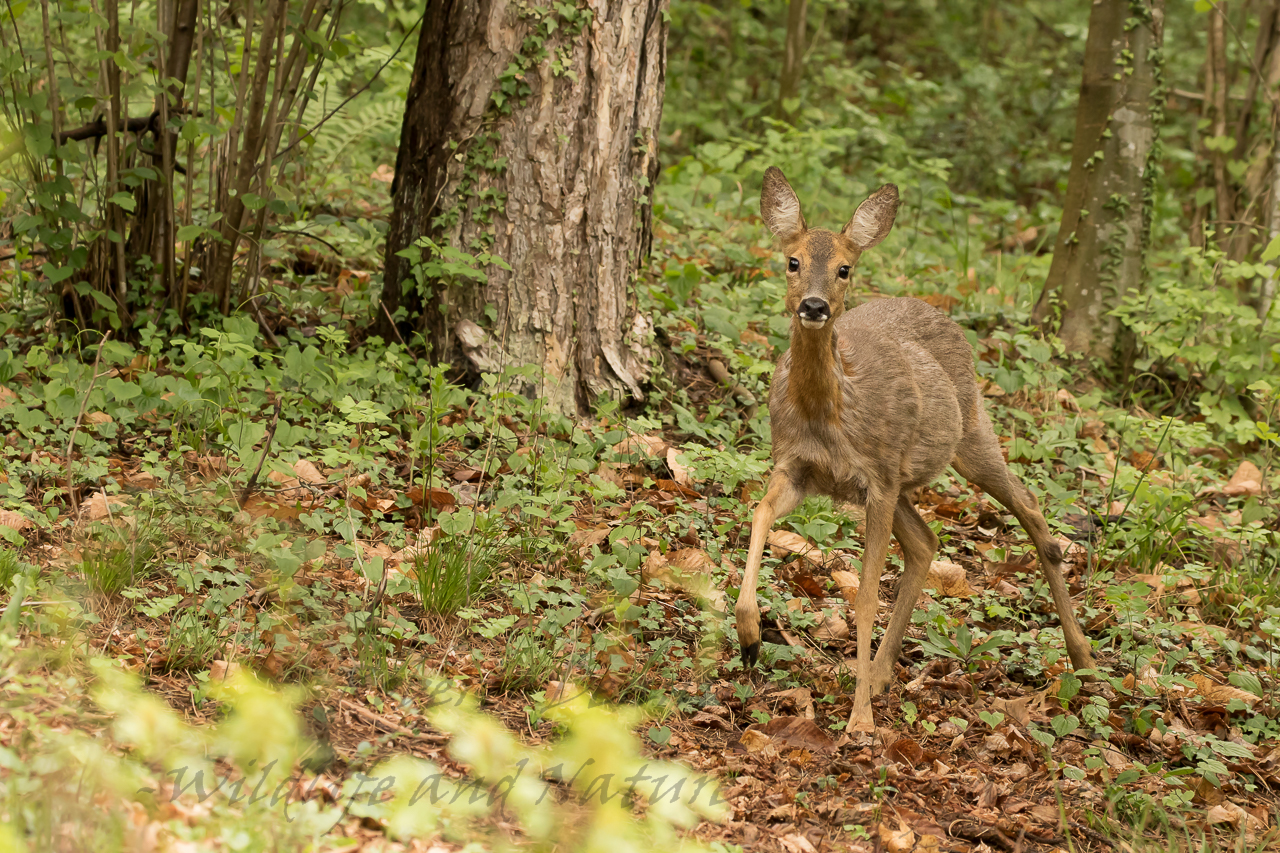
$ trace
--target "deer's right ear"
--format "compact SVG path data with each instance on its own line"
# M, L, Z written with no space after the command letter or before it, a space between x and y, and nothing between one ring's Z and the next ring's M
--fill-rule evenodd
M761 214L764 221L775 236L786 239L796 236L806 230L806 224L800 208L799 200L780 168L771 165L766 171L763 178L761 197Z

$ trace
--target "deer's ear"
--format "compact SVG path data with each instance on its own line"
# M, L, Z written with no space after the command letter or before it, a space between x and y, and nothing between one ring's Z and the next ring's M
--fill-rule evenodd
M763 178L761 197L761 214L764 221L774 235L784 239L792 238L807 229L798 198L786 179L782 171L776 166L771 166L766 171Z
M885 184L859 205L843 232L860 250L866 250L880 243L889 233L894 223L899 203L898 188L893 184Z

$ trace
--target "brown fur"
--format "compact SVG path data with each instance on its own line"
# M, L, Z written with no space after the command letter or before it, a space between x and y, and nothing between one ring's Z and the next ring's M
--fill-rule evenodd
M913 489L930 483L949 465L1012 512L1034 542L1056 606L1074 668L1093 668L1090 646L1077 622L1061 568L1062 555L1029 491L1008 471L977 388L971 347L957 324L924 302L908 298L874 300L845 312L845 288L861 253L879 243L891 230L898 205L897 187L885 184L860 205L841 233L808 228L794 193L780 170L773 166L764 174L761 213L788 258L799 261L799 269L787 272L786 308L791 317L791 348L778 361L769 400L775 467L765 496L755 510L747 566L735 614L744 663L754 664L760 645L760 620L756 591L765 540L774 520L792 511L809 494L822 494L867 506L866 545L856 612L858 652L857 685L850 730L873 731L870 696L890 684L902 639L938 543L907 497ZM905 569L889 625L873 664L870 649L879 585L891 533L903 548ZM830 308L826 322L800 317L802 301L820 300Z

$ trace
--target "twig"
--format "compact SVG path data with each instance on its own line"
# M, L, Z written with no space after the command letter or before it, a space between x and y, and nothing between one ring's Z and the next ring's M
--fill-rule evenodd
M710 373L717 382L729 388L731 392L745 407L744 413L749 418L754 417L758 406L755 396L744 386L734 381L725 364L720 359L709 359L707 366Z
M371 616L377 611L381 604L387 587L390 573L389 566L384 565L381 578L376 591L368 606L368 611Z
M255 469L241 494L238 508L243 509L252 493L255 487L262 468L269 453L274 436L277 427L283 401L277 397L273 417L265 438L263 452Z
M391 328L395 334L400 343L408 349L408 346L400 332L397 325L394 321L385 303L381 300L379 300L380 306L387 317Z
M1074 821L1068 821L1069 826L1073 829L1085 835L1095 842L1105 845L1113 849L1117 846L1111 839L1087 826Z
M259 303L256 297L263 294L256 294L250 297L248 301L252 304L259 325L264 334L267 339L269 346L275 349L280 349L279 342L275 335L266 322L261 311Z
M381 74L396 58L404 47L409 38L421 24L426 15L426 11L405 35L395 50L375 71L369 79L318 121L315 125L308 129L305 135L300 135L299 140L293 142L279 154L282 158L293 150L299 143L303 139L312 137L316 131L355 98L371 87L374 82L378 80Z
M446 743L452 738L445 734L415 733L408 728L388 720L372 711L348 700L342 699L340 703L340 707L358 716L367 722L384 731L433 743Z
M26 254L33 256L46 256L47 258L48 253L46 249L29 249ZM0 254L0 261L14 260L17 256L18 252L14 251L8 253Z
M111 334L110 330L103 335L96 352L91 374L90 384L81 402L79 411L68 440L67 448L64 454L64 470L67 483L67 490L73 516L78 513L79 509L71 477L71 454L74 448L74 443L86 409L88 401L98 377L97 371L103 347Z

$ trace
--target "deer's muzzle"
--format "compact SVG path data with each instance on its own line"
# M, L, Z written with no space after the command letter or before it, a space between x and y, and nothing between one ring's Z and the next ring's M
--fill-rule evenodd
M800 304L796 314L805 328L818 329L823 327L831 315L830 307L827 301L817 297L807 297Z

